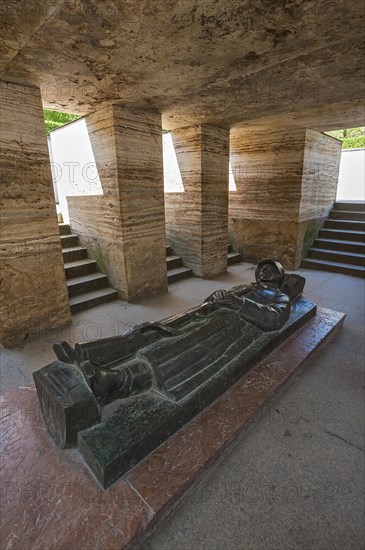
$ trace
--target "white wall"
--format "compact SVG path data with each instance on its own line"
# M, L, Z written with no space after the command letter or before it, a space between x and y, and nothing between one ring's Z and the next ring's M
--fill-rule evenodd
M164 183L164 189L165 193L184 192L184 188L182 179L175 150L171 133L164 133L163 136L163 161Z
M58 190L56 183L56 180L54 172L54 166L53 155L52 150L50 137L47 137L47 142L49 155L51 167L52 178L54 191L55 201L57 206L59 205L59 201Z
M360 149L355 149L343 150L341 156L338 187L336 200L340 201L341 200L349 201L353 200L358 201L365 201L365 148Z
M96 164L89 137L85 120L82 118L55 130L50 133L50 138L51 152L50 150L52 172L54 183L57 187L59 203L57 210L62 213L63 219L65 223L69 223L67 203L66 196L99 195L103 194L102 186L99 177Z

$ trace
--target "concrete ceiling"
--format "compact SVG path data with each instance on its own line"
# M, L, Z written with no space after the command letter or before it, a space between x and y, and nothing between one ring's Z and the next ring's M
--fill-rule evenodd
M310 120L318 128L329 129L359 125L364 122L364 0L215 0L26 0L3 0L3 26L0 38L2 66L1 79L40 86L45 107L75 113L86 114L102 105L113 103L156 109L163 113L163 125L167 130L178 126L205 122L232 127L260 119L256 124L289 123L308 125Z

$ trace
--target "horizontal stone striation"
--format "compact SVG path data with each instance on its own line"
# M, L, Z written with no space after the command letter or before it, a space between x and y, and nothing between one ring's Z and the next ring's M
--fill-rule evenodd
M1 259L1 304L2 315L1 340L4 346L15 345L31 335L37 334L44 330L56 328L70 322L70 312L56 212L46 137L43 119L42 103L39 89L1 82L1 135L0 150L1 172L1 224L0 247Z
M257 261L265 257L277 258L286 268L295 269L300 265L303 252L313 240L326 215L335 201L340 155L340 142L318 132L299 128L293 128L275 132L257 132L246 133L244 129L233 129L231 133L231 147L230 160L237 190L230 193L229 212L229 232L231 244L248 260Z
M318 234L335 202L337 190L342 145L340 141L317 131L308 129L306 133L302 179L302 192L299 213L298 235L296 251L297 251L295 265L299 266L302 260L306 255L309 248L313 243Z
M229 219L229 240L232 244L234 249L238 251L246 261L251 261L255 263L265 258L271 258L280 261L285 268L295 269L297 254L297 240L298 224L294 222L286 222L267 220L247 220L243 218Z
M173 248L175 253L183 258L184 265L192 269L195 275L202 275L201 263L202 251L201 201L201 178L201 131L200 127L190 127L174 131L172 137L185 192L165 193L165 208L167 241Z
M227 267L228 212L228 183L229 161L229 131L216 127L202 126L202 219L203 237L202 246L203 268L203 276L211 276L226 271Z
M175 253L182 257L185 265L193 270L194 274L201 277L208 277L225 271L227 267L227 242L228 224L227 220L228 206L228 170L229 136L228 130L204 125L180 129L173 132L173 140L185 191L181 193L165 193L166 224L167 238L174 249Z
M122 296L127 296L127 290L122 239L121 221L115 140L115 135L113 111L113 106L94 112L86 118L87 127L104 195L88 196L72 196L67 198L71 226L73 232L79 235L81 245L87 247L89 256L97 261L101 271L108 275L111 285L119 290Z
M126 271L128 283L128 293L133 299L155 292L167 290L166 244L163 177L162 142L161 115L150 112L129 111L115 107L115 123L121 215Z
M243 218L247 220L297 221L301 194L301 183L305 134L305 130L299 129L282 132L271 132L246 133L243 129L233 130L231 131L230 160L237 191L230 192L229 212L230 218Z
M299 217L300 221L319 219L327 217L335 201L337 189L342 145L340 141L331 137L316 131L308 129L306 132L304 156L302 180L302 190Z
M79 236L82 244L88 248L91 257L98 261L100 269L107 274L112 285L118 289L123 299L130 300L166 289L165 227L162 160L162 143L160 115L146 111L128 110L118 106L110 106L87 117L87 122L90 139L103 189L103 195L96 196L68 197L68 201L72 228Z

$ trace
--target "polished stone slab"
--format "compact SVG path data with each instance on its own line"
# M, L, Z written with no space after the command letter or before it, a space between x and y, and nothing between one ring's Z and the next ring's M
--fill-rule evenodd
M265 404L271 400L295 372L324 345L342 325L346 315L319 307L317 315L283 344L269 355L206 409L166 441L125 476L105 492L96 485L75 449L59 450L51 440L44 425L34 387L13 390L3 396L1 402L1 419L2 447L1 470L2 477L1 514L2 530L1 547L38 550L67 548L76 549L120 549L132 546L173 509L186 492L248 426Z

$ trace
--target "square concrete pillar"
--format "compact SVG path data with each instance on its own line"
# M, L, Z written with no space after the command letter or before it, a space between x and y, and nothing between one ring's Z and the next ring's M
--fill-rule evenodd
M268 130L261 132L250 132L245 128L231 130L230 159L236 190L230 192L229 203L229 229L230 241L235 250L239 251L245 259L256 262L265 257L277 259L287 268L294 269L299 267L303 256L326 218L335 201L341 151L341 142L319 132L300 128L291 128L276 132Z
M185 265L193 270L194 275L201 277L209 277L227 271L228 205L229 131L222 128L206 125L193 126L172 131L173 141L184 188L184 193L165 193L166 222L167 240L177 254L182 257Z
M1 195L1 341L4 346L11 346L23 341L30 335L38 334L47 329L53 329L70 322L71 318L56 211L40 91L36 88L1 82L1 122L0 145L1 179L0 191Z
M162 138L161 117L158 113L125 108L114 105L102 109L86 117L89 135L104 195L92 196L68 197L70 221L73 232L79 235L81 244L87 247L89 256L97 260L100 269L108 275L111 285L119 290L121 299L129 301L167 289L166 246L163 179Z

